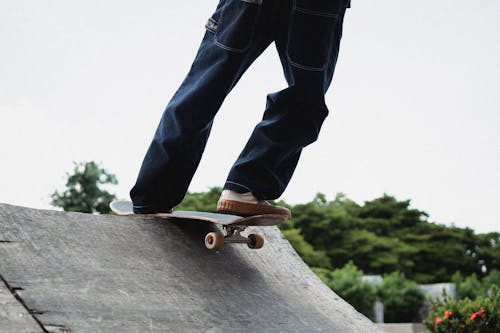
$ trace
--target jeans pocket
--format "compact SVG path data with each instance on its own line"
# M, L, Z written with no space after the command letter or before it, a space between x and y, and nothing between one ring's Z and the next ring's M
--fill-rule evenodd
M260 13L263 0L227 0L222 9L215 36L215 44L224 49L235 52L245 52L248 48L252 40Z
M307 70L320 71L325 69L329 62L335 31L336 24L344 4L344 0L294 0L294 4L291 15L288 33L287 54L288 59L291 65Z

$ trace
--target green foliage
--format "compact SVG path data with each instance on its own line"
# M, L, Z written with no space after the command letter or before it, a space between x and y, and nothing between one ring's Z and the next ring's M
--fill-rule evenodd
M427 213L410 207L410 200L398 201L394 197L386 195L360 205L346 198L343 194L339 194L333 201L328 201L323 194L319 194L310 202L292 207L293 221L283 228L298 228L306 241L316 250L325 251L333 267L341 267L351 260L361 269L368 274L383 274L388 272L399 271L419 283L431 283L448 281L456 270L468 275L474 273L479 277L484 277L484 270L498 269L500 260L499 233L491 233L483 235L475 235L473 230L466 228L449 227L429 222Z
M476 240L474 242L475 247L473 253L489 271L494 270L500 270L500 233L496 232L490 232L492 233L481 234L476 236Z
M500 286L500 271L496 270L493 270L481 280L477 278L476 274L472 274L466 277L463 276L460 272L456 272L452 277L452 281L455 285L457 297L457 299L463 299L465 298L474 299L480 296L486 296L491 287L494 285Z
M432 307L428 317L424 321L424 325L433 333L493 333L500 332L500 290L494 285L489 291L487 296L480 296L472 300L468 298L458 300L454 300L444 292L442 298L436 298L432 303Z
M478 280L476 274L472 274L464 278L460 272L456 272L452 277L451 281L455 284L456 294L457 299L463 299L465 298L474 299L482 294L483 294L483 287L481 281Z
M330 269L332 268L329 259L324 251L319 251L315 250L310 244L306 242L300 232L300 229L289 229L283 231L284 236L286 237L293 247L308 266L313 267L318 267Z
M200 192L188 193L183 200L175 209L180 210L202 211L207 212L216 212L217 202L222 192L222 188L218 187L211 187L208 192Z
M500 270L492 270L488 275L484 277L482 281L483 289L483 290L487 291L491 289L493 285L500 286Z
M348 262L343 268L332 271L320 268L313 268L313 270L323 282L354 307L360 312L373 320L374 318L373 309L373 305L376 299L376 290L370 283L362 281L363 273L352 262Z
M384 322L411 322L417 317L419 309L423 306L425 299L424 293L416 283L405 278L404 274L398 272L394 272L384 276L382 284L378 288L378 294L384 306Z
M66 188L64 192L55 191L51 196L51 204L56 207L60 207L67 211L71 211L89 213L97 213L105 214L110 212L109 203L116 197L101 187L105 185L116 185L117 181L116 176L109 173L94 162L86 162L74 163L74 169L72 174L67 173Z

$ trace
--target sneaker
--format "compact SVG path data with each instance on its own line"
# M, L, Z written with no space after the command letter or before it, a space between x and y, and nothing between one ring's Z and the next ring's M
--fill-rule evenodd
M259 200L253 196L252 192L240 193L229 190L224 190L217 204L217 212L245 216L269 214L283 215L288 221L291 217L291 213L289 209L283 207L272 205L266 201Z

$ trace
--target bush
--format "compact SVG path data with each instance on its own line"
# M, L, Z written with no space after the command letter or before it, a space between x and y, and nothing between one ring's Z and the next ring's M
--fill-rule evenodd
M376 299L376 290L370 283L362 281L363 272L356 267L351 261L342 268L332 271L324 269L313 268L313 270L324 283L350 304L357 310L373 320L374 320L373 306Z
M456 293L456 298L459 299L466 299L464 298L474 299L484 294L483 287L481 283L477 278L476 274L472 274L466 277L462 276L460 272L456 272L452 277L452 281L455 285Z
M495 284L488 292L489 296L480 296L472 300L467 298L455 301L443 291L443 299L436 298L432 303L432 307L428 317L423 322L426 327L433 333L493 333L500 332L500 291Z
M456 298L459 299L466 299L464 298L474 299L480 296L486 296L489 289L494 285L500 286L500 271L496 270L493 270L481 280L477 278L476 274L472 274L466 277L462 276L460 272L456 272L452 277L452 281L455 285L456 291Z
M491 289L493 285L500 286L500 271L498 270L492 270L488 275L484 277L482 281L483 287L483 289L487 291Z
M425 299L424 294L417 283L406 279L403 273L395 272L384 276L382 284L378 288L378 294L384 306L384 321L389 323L400 322L412 322L418 315L419 309L423 306Z

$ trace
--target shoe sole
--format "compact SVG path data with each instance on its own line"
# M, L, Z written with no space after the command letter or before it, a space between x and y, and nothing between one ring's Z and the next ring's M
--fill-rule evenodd
M287 220L291 219L291 214L288 209L276 206L268 205L256 204L248 203L237 201L221 199L217 204L217 211L223 213L227 213L242 216L250 216L257 215L274 214L284 216Z

